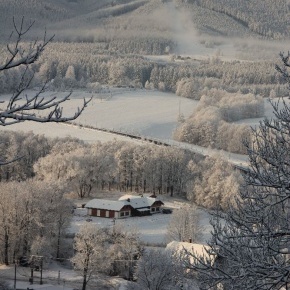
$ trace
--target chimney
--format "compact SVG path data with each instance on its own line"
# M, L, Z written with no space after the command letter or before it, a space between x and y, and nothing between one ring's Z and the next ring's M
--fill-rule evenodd
M127 198L127 201L130 202L130 198Z
M190 237L189 239L189 243L192 243L192 239Z

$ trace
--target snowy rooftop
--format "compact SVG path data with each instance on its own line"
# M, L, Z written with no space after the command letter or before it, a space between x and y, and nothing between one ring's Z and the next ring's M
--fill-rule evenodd
M155 201L160 201L159 199L146 196L139 196L129 195L125 195L121 197L120 196L119 201L121 201L126 200L132 207L137 208L149 207L153 205Z
M205 257L209 257L207 251L206 253L206 249L209 249L209 246L208 246L201 244L185 242L181 242L173 241L168 244L167 243L166 250L173 252L180 253L181 253L184 251L186 251L190 253L193 253L200 257L204 256Z
M120 211L124 206L129 205L136 209L147 207L149 207L153 205L155 201L161 201L158 199L145 196L139 196L125 195L121 197L120 197L118 201L107 200L101 199L94 199L88 202L85 206L87 208L93 208L104 209L109 210Z
M126 200L118 201L107 200L99 199L94 199L90 201L84 206L87 208L94 208L110 210L119 211L126 205L130 205L129 204Z

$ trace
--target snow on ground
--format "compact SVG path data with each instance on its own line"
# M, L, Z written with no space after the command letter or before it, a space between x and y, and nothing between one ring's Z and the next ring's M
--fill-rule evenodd
M140 234L140 238L143 243L158 244L165 244L165 239L167 228L171 215L167 214L158 213L153 215L144 217L132 217L123 219L119 219L115 220L116 225L120 225L126 230L137 230ZM89 222L98 225L102 227L113 227L113 219L87 216L86 214L87 210L85 209L77 209L69 232L78 232L79 228L87 221L85 220L92 220Z
M172 132L177 124L177 117L181 112L186 118L192 113L198 102L178 97L171 93L164 93L155 91L137 90L122 90L118 89L106 94L93 94L93 100L78 121L82 124L136 133L159 138L181 148L187 148L208 156L217 151L197 146L174 141L171 137ZM67 124L59 124L51 123L43 124L31 122L25 122L2 128L1 130L32 131L36 134L44 134L50 137L62 137L69 136L76 137L89 142L102 141L107 141L115 139L122 140L129 140L133 142L142 142L106 132L98 131ZM116 220L116 223L121 223L126 228L130 229L134 227L139 230L141 241L146 244L166 244L166 231L171 215L161 213L146 217L136 217ZM56 290L48 287L49 283L56 284L59 271L61 275L63 290L69 290L70 286L74 287L81 279L71 269L59 268L51 266L49 271L45 271L44 276L46 280L47 290ZM85 209L77 209L69 232L77 232L79 228L88 218L92 219L91 223L95 223L104 226L113 226L112 219L93 217L87 217ZM87 92L74 92L71 98L71 102L65 108L66 112L71 113L82 103L82 98L87 98L92 95ZM207 212L200 209L201 217L201 223L204 228L203 244L210 238L211 227L209 223L210 216ZM169 199L162 196L165 207L178 208L185 204L180 200ZM228 159L238 163L246 162L246 156L223 152ZM9 280L13 280L13 267L1 267L1 276L6 277L6 272L10 272ZM28 288L27 279L29 273L20 273L24 268L19 268L18 273L24 282L24 289ZM273 117L272 108L267 100L265 100L265 114L269 118ZM246 123L252 126L257 124L261 119L240 120L240 123ZM117 198L113 194L111 198Z
M266 117L268 118L269 119L274 119L275 117L273 110L273 106L271 104L269 99L264 99L264 107L265 113L264 115L265 117L259 118L253 118L240 120L234 123L239 124L245 124L254 128L258 126L259 126L260 122ZM283 101L278 98L272 98L271 100L274 104L277 103L278 103L278 107L281 108L283 107ZM285 98L283 99L287 105L290 105L290 100L289 98Z
M192 114L198 102L193 100L179 97L172 93L166 93L157 91L137 90L111 89L110 93L93 94L83 91L74 91L69 102L65 104L64 109L65 114L71 115L75 112L77 107L81 106L83 98L87 98L94 97L83 114L77 119L76 123L101 128L112 129L123 132L152 137L157 137L163 139L171 139L173 131L177 125L178 115L182 114L186 117ZM74 136L87 141L94 141L98 140L102 141L111 140L117 137L106 133L93 133L87 130L82 130L78 127L69 127L63 124L51 124L53 123L42 124L30 123L26 122L5 127L3 130L11 130L32 131L37 134L44 134L51 137ZM54 94L52 95L64 96L66 93ZM49 92L45 92L44 96L49 96ZM3 98L9 97L4 94Z
M240 155L175 141L172 138L172 133L178 124L177 120L180 113L186 117L190 116L198 104L198 101L188 99L179 97L172 93L166 93L152 90L115 88L108 88L105 93L91 93L84 91L76 91L72 94L70 102L65 105L65 113L71 115L82 103L84 98L94 97L81 116L77 119L76 123L100 128L113 129L118 131L140 135L146 137L157 138L179 148L185 148L204 155L212 155L218 152L224 156L228 161L238 165L246 165L247 161L247 156ZM142 141L110 133L68 124L46 123L25 122L1 128L3 130L26 131L32 131L36 134L44 134L49 137L64 137L69 136L78 138L88 142L94 142L98 141L105 142L114 140L127 141L138 143L145 143ZM250 126L256 126L263 118L241 120L236 123L247 124ZM268 100L265 98L265 115L269 118L273 117L273 110ZM56 95L63 96L67 93L46 92L44 96ZM10 95L2 95L1 99L7 99Z
M115 220L116 225L121 225L125 229L133 229L137 230L140 234L140 238L142 243L146 244L157 245L164 245L167 243L166 236L167 231L167 227L172 216L171 214L157 213L149 216L139 217L132 217L121 219ZM113 227L114 220L109 218L105 218L88 216L86 208L77 208L74 213L73 221L69 230L70 233L74 233L78 232L80 228L84 223L89 222L98 225L102 227ZM210 216L206 211L199 209L201 221L201 225L203 228L203 238L201 242L205 243L210 237L211 227L209 223ZM184 206L189 204L188 202L180 199L174 198L170 198L166 196L161 196L160 198L164 203L164 207L167 208L178 209Z
M53 261L44 264L43 277L43 285L40 285L40 272L34 272L34 285L29 284L29 279L31 272L29 267L17 267L17 289L24 289L55 290L64 290L81 289L81 284L82 278L74 271L70 267L66 267ZM150 216L140 217L133 217L122 219L117 219L115 224L121 224L127 230L136 229L139 231L141 241L146 245L157 246L167 244L166 237L167 226L172 215L159 213ZM104 218L87 216L87 210L83 208L77 208L74 213L73 221L69 230L72 233L77 232L82 225L87 222L86 219L91 219L90 223L97 224L101 226L113 227L113 220L108 218ZM126 290L126 286L129 282L117 277L99 277L96 283L99 283L99 279L103 279L109 283L111 289ZM201 220L201 224L203 227L203 243L210 238L211 227L209 224L209 214L205 211L199 208ZM189 203L179 198L170 198L166 196L162 196L161 198L165 204L164 207L168 208L177 209ZM0 276L9 282L13 288L14 283L14 266L8 266L2 265L0 268ZM116 199L121 193L112 193L111 199ZM92 284L88 286L88 290L95 289L93 280ZM78 202L78 206L83 203L83 200Z
M44 266L42 276L42 284L40 284L40 271L34 271L33 276L33 285L28 281L31 276L31 271L30 267L26 267L16 266L16 289L20 289L51 290L65 290L82 289L82 277L75 272L71 267L66 267L54 261L44 263ZM125 290L128 282L121 278L115 277L108 277L104 275L100 274L96 280L91 280L88 285L87 290L100 289L100 282L101 282L110 286L110 288L105 289ZM14 265L4 267L0 265L0 277L5 279L13 289L14 285L15 270Z

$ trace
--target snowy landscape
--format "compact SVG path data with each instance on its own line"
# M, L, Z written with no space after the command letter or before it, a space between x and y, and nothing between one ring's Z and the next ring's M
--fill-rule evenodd
M288 289L290 284L289 273L289 149L289 54L290 38L289 29L290 3L284 0L251 0L242 2L237 0L56 0L18 1L0 0L0 122L1 126L0 191L0 289L87 290L94 289L143 290L256 289L269 290ZM94 208L88 206L93 199L97 201Z

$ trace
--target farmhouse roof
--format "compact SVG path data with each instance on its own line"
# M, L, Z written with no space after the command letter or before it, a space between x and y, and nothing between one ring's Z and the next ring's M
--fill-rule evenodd
M192 254L194 254L198 257L203 257L208 258L212 261L214 261L215 257L216 256L211 255L211 257L206 250L210 249L210 247L206 245L194 243L173 241L166 245L166 250L171 252L172 253L182 254L183 253L188 252ZM193 262L193 257L191 259Z
M136 209L140 208L149 207L153 205L155 201L160 201L159 199L145 196L123 195L125 196L120 197L118 201L122 201L126 200L132 207Z
M90 201L84 206L87 208L93 208L110 210L119 211L120 211L124 206L129 205L131 204L125 200L120 201L116 201L99 199L94 199Z

